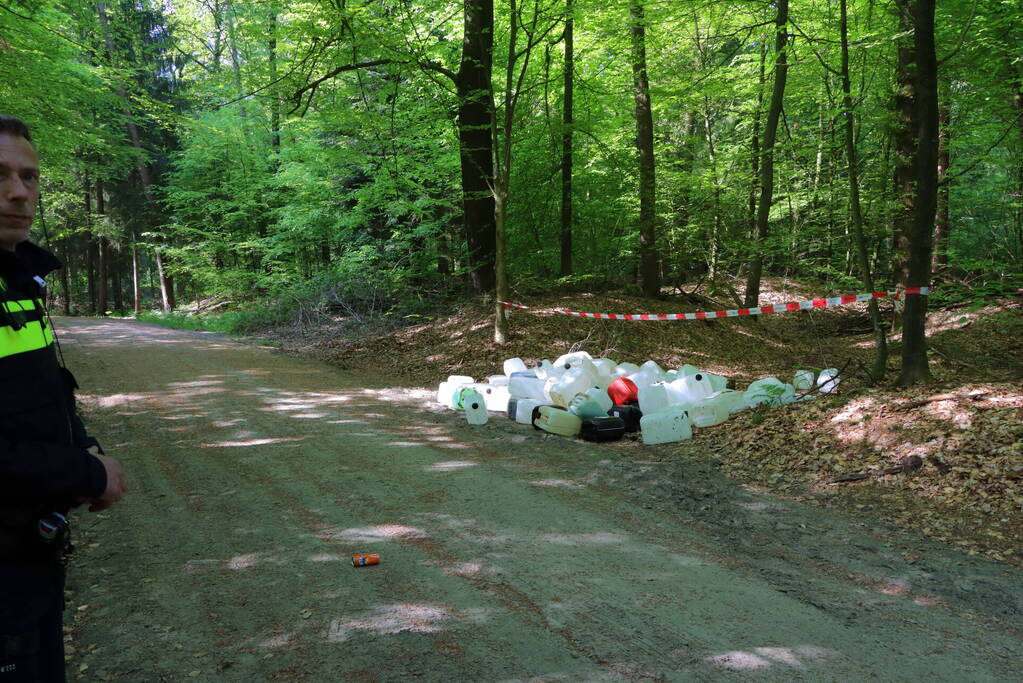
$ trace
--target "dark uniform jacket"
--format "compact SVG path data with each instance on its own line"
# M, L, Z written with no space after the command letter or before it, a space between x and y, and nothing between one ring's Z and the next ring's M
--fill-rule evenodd
M84 449L96 442L88 437L74 409L74 379L58 362L51 329L43 308L41 278L61 265L48 251L25 241L13 252L0 249L0 426L0 565L5 562L52 558L52 552L39 542L39 518L51 512L65 513L82 497L99 497L106 489L106 475L102 463Z

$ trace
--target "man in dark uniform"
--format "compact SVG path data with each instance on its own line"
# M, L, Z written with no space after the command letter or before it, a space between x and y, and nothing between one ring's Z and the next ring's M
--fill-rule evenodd
M87 502L93 512L111 507L127 490L123 471L117 461L103 455L96 441L87 436L74 408L74 378L58 362L52 329L44 310L44 277L61 265L48 251L27 242L39 195L38 158L26 126L17 119L0 115L0 683L65 680L62 623L64 603L64 561L71 547L66 515L71 507Z

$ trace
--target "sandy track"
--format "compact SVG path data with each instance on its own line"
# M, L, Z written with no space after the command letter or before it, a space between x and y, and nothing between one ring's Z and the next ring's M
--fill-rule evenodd
M703 465L636 460L645 450L598 446L543 435L495 416L485 428L471 428L454 413L435 410L427 392L364 386L358 378L330 367L204 333L176 331L134 322L60 319L64 352L79 379L92 430L129 471L131 495L108 513L77 515L80 548L69 581L77 624L69 674L91 680L627 680L1019 680L1023 596L1021 572L876 533L824 513L743 490ZM349 557L362 551L382 554L380 566L354 570Z

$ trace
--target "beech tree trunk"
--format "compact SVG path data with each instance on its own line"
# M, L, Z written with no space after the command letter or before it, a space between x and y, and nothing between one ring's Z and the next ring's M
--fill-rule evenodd
M896 62L896 92L894 100L895 118L893 137L895 158L894 179L894 189L895 203L893 208L892 227L894 248L893 279L904 288L908 280L909 235L912 231L914 210L916 177L913 164L916 153L919 124L916 104L917 94L917 68L913 33L912 0L895 0L895 9L901 36L898 40Z
M139 250L137 244L133 244L132 249L132 264L133 306L134 314L138 315L142 313L142 301L141 284L140 263Z
M853 109L849 60L847 0L840 1L841 48L841 72L843 95L843 112L845 120L845 143L848 166L850 220L857 260L862 279L868 292L874 292L874 280L870 265L864 230L859 191L858 172L858 155L855 143L855 113ZM886 333L881 322L876 298L868 301L868 310L875 338L875 357L871 372L871 379L875 382L882 380L886 370L888 354Z
M931 274L932 241L937 200L939 129L939 110L937 88L937 63L934 35L935 0L915 0L912 7L917 70L917 87L918 141L914 167L916 175L916 192L912 228L908 237L907 286L929 286ZM927 313L927 297L919 295L906 295L903 321L902 350L902 370L897 384L904 386L931 381L927 355L927 344L925 328Z
M118 85L117 93L123 104L127 131L132 144L136 151L136 167L145 197L153 215L159 215L159 208L152 190L152 179L145 160L140 134L133 118L129 98L123 88ZM175 306L172 277L166 272L161 251L158 247L155 252L164 312L169 313ZM113 63L115 55L106 9L107 3L102 0L97 0L97 11L109 60Z
M640 266L639 279L644 296L655 298L660 295L660 276L657 247L655 161L652 112L646 58L644 6L641 1L633 1L630 5L633 77L639 171L639 202Z
M775 52L776 56L773 89L764 132L762 159L760 171L760 193L756 219L755 250L751 261L745 296L745 306L755 308L758 304L766 240L769 234L769 214L773 199L774 172L774 150L778 126L783 104L787 75L787 46L788 0L777 0Z
M84 249L86 257L85 261L88 299L89 299L88 311L90 315L94 315L97 310L96 285L96 252L93 235L92 224L92 189L90 180L86 176L84 194L84 206L88 228L83 232Z
M459 71L455 81L459 98L457 121L460 152L463 201L463 222L468 250L470 278L474 290L480 293L493 291L495 287L496 238L493 151L494 112L492 86L492 62L494 21L493 0L464 0L464 27L463 48Z
M1017 256L1023 259L1023 76L1018 65L1012 64L1009 67L1014 76L1011 80L1012 96L1012 106L1016 116L1018 141L1018 157L1016 170L1015 185L1012 189L1012 198L1015 208L1013 213L1014 233L1016 241L1015 247Z
M102 234L98 236L97 299L97 313L105 317L108 307L109 253L108 239ZM97 215L102 217L106 214L102 180L96 180L96 201Z
M563 277L571 275L573 267L572 258L572 238L573 216L572 186L573 168L573 127L574 123L573 106L574 54L574 29L573 0L566 0L566 21L564 34L565 50L563 101L562 160L561 166L562 184L560 250L560 275Z
M950 127L950 111L947 105L939 107L939 115L938 184L937 205L934 234L934 246L931 269L933 274L942 273L948 268L948 244L951 228L951 219L949 199L951 179L948 174L950 159L949 147L951 134Z
M754 114L751 143L751 175L750 190L748 200L748 238L753 239L756 234L756 214L759 185L761 156L761 148L760 131L763 102L764 88L766 81L766 58L767 52L766 41L761 41L759 65L759 71L756 108Z

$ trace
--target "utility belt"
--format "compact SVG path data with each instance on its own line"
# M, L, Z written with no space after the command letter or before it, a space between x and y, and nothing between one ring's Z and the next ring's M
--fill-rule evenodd
M10 524L0 519L0 562L32 562L47 563L52 562L65 563L74 549L71 539L71 526L64 514L54 512L41 515L36 519Z

